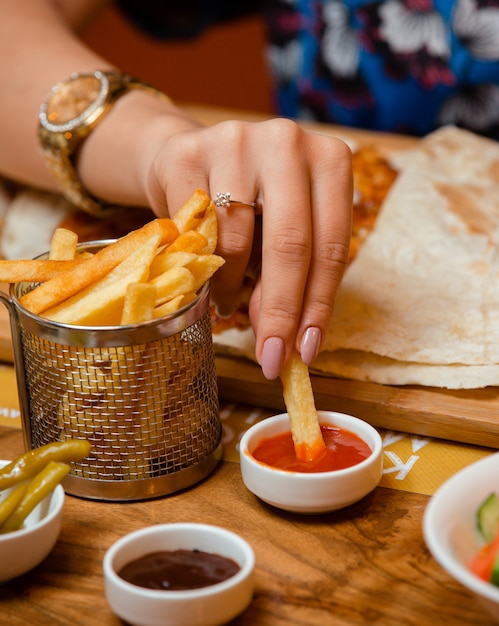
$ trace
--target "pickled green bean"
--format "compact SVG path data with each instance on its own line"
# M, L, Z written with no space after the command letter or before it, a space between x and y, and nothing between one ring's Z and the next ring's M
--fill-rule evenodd
M31 481L28 485L24 496L18 506L11 514L0 528L0 532L4 533L13 531L21 528L26 518L37 505L50 493L54 490L64 477L68 474L70 467L67 463L50 461Z
M0 502L0 529L3 524L18 506L22 500L25 494L28 486L24 483L22 483L13 489L13 491Z
M64 441L53 442L37 448L30 450L0 469L0 490L8 489L16 484L31 478L37 474L51 461L66 463L74 462L83 460L90 452L91 444L87 440L73 439L69 439Z

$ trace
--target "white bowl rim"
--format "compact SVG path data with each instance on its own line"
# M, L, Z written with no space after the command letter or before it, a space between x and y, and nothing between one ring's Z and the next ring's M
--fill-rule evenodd
M271 426L289 419L288 413L282 413L263 419L249 427L243 434L240 441L240 454L245 456L251 461L266 471L279 473L283 475L293 475L293 478L299 481L304 481L317 480L317 477L326 477L334 475L340 477L347 476L362 470L382 453L383 445L381 436L375 428L366 421L362 419L349 414L339 412L323 410L317 410L319 418L324 417L332 418L329 425L334 425L334 417L345 418L355 424L360 425L373 435L374 445L370 455L366 457L363 461L349 467L323 472L300 472L273 467L254 458L254 457L248 449L248 441L254 434L256 430L262 429L262 435L266 426ZM357 435L368 445L364 438L356 432L351 430ZM348 426L337 426L340 428L344 428L349 431Z
M0 532L0 544L6 542L15 537L21 537L49 525L59 513L64 504L64 499L65 493L61 484L58 484L51 494L51 507L47 514L33 525L23 527L17 530L2 534ZM0 460L0 468L4 467L9 464L12 460Z
M113 582L122 586L130 592L137 593L148 598L161 599L168 601L196 599L226 591L239 584L252 574L255 564L255 554L251 546L246 540L236 533L220 526L208 524L191 522L175 522L156 524L138 529L126 534L111 545L106 552L103 559L104 574ZM130 583L119 576L113 565L113 561L118 552L127 544L146 535L172 530L194 530L198 532L213 532L230 537L243 548L245 556L245 561L240 567L239 571L227 579L211 585L194 589L176 590L161 590L151 589Z
M474 462L460 470L444 482L432 496L425 509L423 520L423 533L428 548L437 562L453 577L473 592L494 602L499 604L499 588L482 580L471 572L466 566L456 558L449 555L446 550L442 549L437 540L435 528L437 515L448 492L456 488L463 476L474 473L478 469L499 464L499 451L489 456ZM474 515L471 510L470 515Z

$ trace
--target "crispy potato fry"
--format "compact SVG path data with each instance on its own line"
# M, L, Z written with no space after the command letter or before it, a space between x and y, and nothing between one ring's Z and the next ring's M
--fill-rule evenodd
M196 254L189 252L183 252L179 251L170 253L162 252L156 256L151 264L149 276L149 281L174 267L186 266L196 258Z
M119 325L125 295L127 288L130 283L146 281L148 273L148 265L142 264L128 274L108 284L107 280L102 288L97 288L93 285L59 305L44 312L44 317L54 321L67 324L96 326Z
M208 245L208 239L201 233L195 230L189 230L179 235L166 249L164 253L168 254L181 251L184 252L199 253Z
M197 298L197 294L194 292L190 292L176 297L171 300L167 301L163 304L158 306L154 308L153 314L154 318L158 318L166 316L171 314L177 311L186 306L192 302Z
M223 258L214 254L209 255L203 255L197 256L192 262L187 265L187 269L191 272L194 277L194 288L191 290L197 292L205 282L207 282L213 275L225 262Z
M289 417L294 446L297 459L303 461L310 461L317 457L324 449L325 445L322 435L316 409L308 368L303 362L299 353L294 350L289 359L282 369L281 376L285 404Z
M120 323L123 325L137 324L149 321L153 318L153 311L155 304L157 291L156 286L150 283L130 283L127 288L125 295Z
M182 308L197 297L196 293L225 261L214 253L217 243L217 214L215 206L206 192L197 189L173 219L156 219L94 253L77 250L77 234L60 227L54 232L47 260L0 261L0 282L14 283L23 282L40 283L20 298L21 304L31 311L58 322L79 325L104 325L131 324L166 315ZM153 308L151 304L154 289L156 294ZM140 286L132 286L134 282L145 283Z
M95 319L103 320L96 324L112 325L120 323L121 315L115 312L115 308L122 305L127 287L132 281L131 276L140 276L139 281L148 280L148 269L157 249L159 241L159 236L155 235L150 238L104 277L85 288L55 307L45 311L44 316L49 319L65 323L84 324L84 319L91 319L93 306L96 312ZM136 268L140 268L138 274Z
M165 218L151 221L143 227L130 233L124 237L98 251L95 255L80 264L72 270L56 277L42 284L24 295L20 300L21 304L34 313L39 314L61 303L86 287L104 276L113 269L153 235L160 235L159 245L172 241L179 235L175 223L171 220Z
M204 217L196 228L197 231L206 237L207 243L203 249L199 251L199 254L211 254L215 253L218 237L218 221L215 204L211 202L207 209Z
M196 189L187 201L174 216L173 220L177 226L180 233L184 233L189 230L195 230L196 228L205 217L207 209L211 202L212 202L209 196L204 190Z
M157 288L156 307L169 300L194 290L194 278L192 274L187 268L181 267L175 267L153 279L151 282Z
M43 282L48 281L65 273L72 270L83 263L83 259L75 260L0 260L0 282L7 283L30 282Z
M49 257L50 260L71 260L75 258L76 254L76 250L78 242L78 235L72 231L65 228L57 228L53 234L50 246Z

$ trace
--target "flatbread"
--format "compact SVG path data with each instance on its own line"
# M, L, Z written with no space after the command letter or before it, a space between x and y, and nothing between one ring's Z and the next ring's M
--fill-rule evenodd
M427 138L415 152L406 159L405 166L387 197L375 227L354 263L348 269L338 295L323 354L313 366L320 372L389 384L418 384L452 388L473 388L499 384L499 183L499 147L493 142L454 128L446 128Z

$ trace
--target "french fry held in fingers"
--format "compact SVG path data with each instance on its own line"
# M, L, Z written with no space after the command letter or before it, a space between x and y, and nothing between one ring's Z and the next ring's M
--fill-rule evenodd
M303 362L297 351L294 349L289 359L282 369L281 376L284 400L289 418L292 436L297 459L301 461L311 461L319 456L323 452L325 445L320 426L315 404L308 368Z

